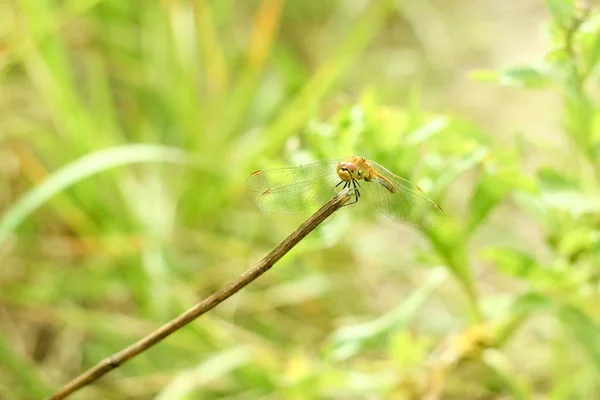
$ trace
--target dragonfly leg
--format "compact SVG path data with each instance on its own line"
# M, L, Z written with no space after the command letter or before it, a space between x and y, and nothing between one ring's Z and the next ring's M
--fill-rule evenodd
M352 179L351 181L341 181L335 186L336 188L340 185L343 184L342 189L350 188L352 185L352 191L350 195L352 196L352 199L347 203L342 206L343 207L357 203L360 196L360 193L357 187L357 184L359 188L360 186L356 180Z
M338 191L336 189L336 192L338 192L346 188L347 187L348 187L349 182L341 181L337 184L336 184L335 188L337 189L338 187L339 186L343 184L342 188Z
M350 187L351 184L353 187L351 197L352 195L352 200L341 207L343 207L351 205L357 203L360 197L360 192L358 188L357 187L357 182L353 179L352 181L346 182L346 186L345 184L343 188Z
M353 179L352 182L353 187L355 192L355 196L357 197L357 201L360 196L360 192L357 187L357 186L360 187L360 186L357 181Z
M351 200L342 206L342 207L346 207L347 206L352 205L358 202L358 196L355 194L353 194Z

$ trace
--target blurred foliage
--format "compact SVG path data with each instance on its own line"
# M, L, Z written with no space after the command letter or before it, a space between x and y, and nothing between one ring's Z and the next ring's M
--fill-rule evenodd
M501 129L452 109L434 113L424 106L452 65L443 24L452 24L468 2L335 1L307 2L214 0L143 2L108 0L9 0L0 4L0 399L41 398L100 360L135 341L234 278L283 239L304 217L260 214L242 182L255 169L361 154L416 183L446 209L446 221L439 229L419 230L390 221L363 202L338 212L282 260L276 268L240 294L72 398L243 399L378 398L475 399L505 398L592 399L600 392L600 125L600 10L568 0L546 0L546 56L534 63L471 71L480 91L493 84L524 95L530 90L559 100L542 118L550 119L556 136L523 128L518 120L507 120ZM484 111L504 120L505 104ZM499 40L520 39L509 32ZM526 113L540 112L528 103Z

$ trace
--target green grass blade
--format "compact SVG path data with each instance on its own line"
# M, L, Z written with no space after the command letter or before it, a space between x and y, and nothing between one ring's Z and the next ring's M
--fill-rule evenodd
M390 334L406 327L416 316L420 311L426 301L445 280L448 276L447 270L441 268L433 270L423 285L418 288L403 302L395 309L384 315L374 320L360 324L343 327L333 333L330 339L331 343L331 352L334 358L341 360L347 359L355 355L361 350L383 340Z
M18 377L21 382L27 385L28 393L41 397L47 394L48 388L39 375L32 366L33 362L28 362L22 356L18 355L10 341L1 334L0 335L0 365L7 368L14 376ZM7 383L6 379L3 383Z
M157 162L180 164L184 164L188 161L186 153L179 149L165 146L146 144L129 144L110 148L91 153L68 164L58 169L39 185L24 195L11 206L0 220L0 244L29 216L42 205L54 196L72 185L103 171L120 166L138 163L152 163Z

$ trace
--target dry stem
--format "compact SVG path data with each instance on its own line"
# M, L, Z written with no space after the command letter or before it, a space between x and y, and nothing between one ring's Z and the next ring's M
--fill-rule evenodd
M135 343L103 360L65 385L48 399L57 400L65 398L79 389L97 380L104 375L144 351L219 304L253 281L269 269L289 251L329 216L345 204L350 198L350 189L345 189L323 206L257 264L248 270L239 277L177 317Z

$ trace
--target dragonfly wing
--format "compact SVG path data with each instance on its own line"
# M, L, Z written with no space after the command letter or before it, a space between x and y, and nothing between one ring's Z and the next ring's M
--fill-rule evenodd
M325 160L310 164L285 168L258 171L252 174L246 181L246 188L254 191L263 192L258 202L259 207L262 211L293 214L298 213L310 213L317 210L334 196L336 192L336 184L340 182L336 169L339 160Z
M382 213L395 220L413 225L427 228L431 228L439 225L442 221L443 213L440 207L434 202L426 197L420 189L401 177L395 175L375 162L369 161L379 174L389 181L396 190L392 192L385 186L374 181L369 185L377 206Z
M248 190L259 192L264 192L268 190L283 189L288 186L291 189L298 185L303 186L308 182L324 175L330 175L337 176L336 170L337 164L340 160L333 160L324 160L309 164L290 167L266 170L260 170L255 172L247 178L245 185Z
M304 185L286 186L284 188L269 190L265 191L258 200L258 205L261 210L268 212L289 214L304 213L312 213L316 211L332 198L336 193L336 185L339 180L337 177L328 176L312 181L308 184Z

